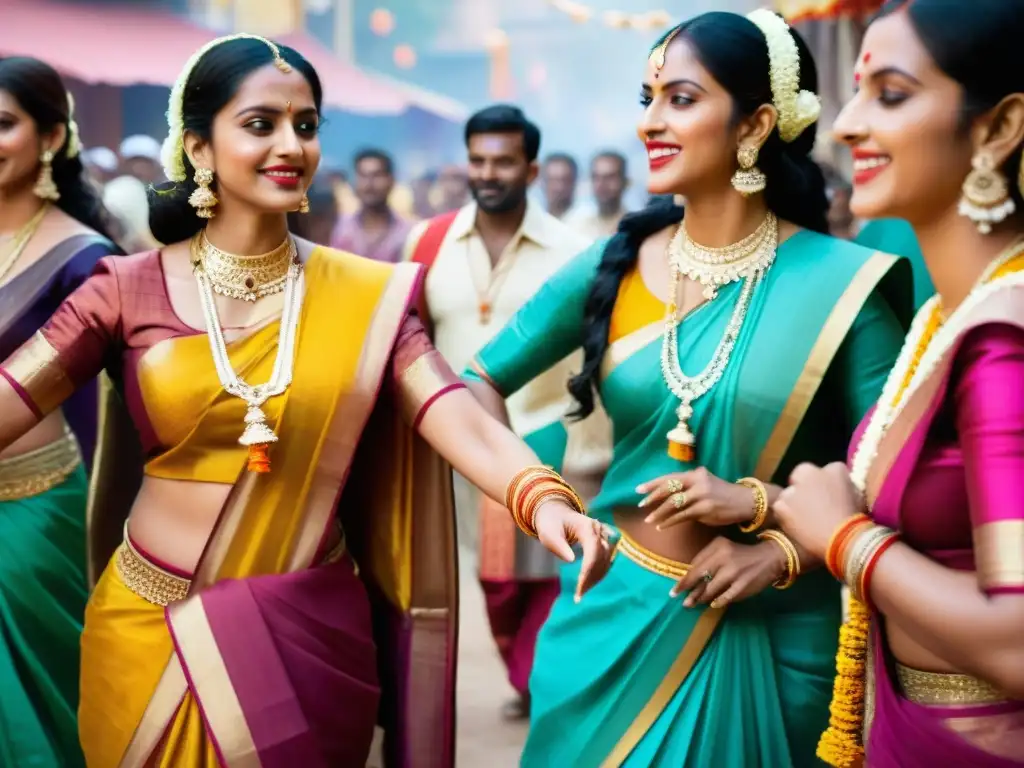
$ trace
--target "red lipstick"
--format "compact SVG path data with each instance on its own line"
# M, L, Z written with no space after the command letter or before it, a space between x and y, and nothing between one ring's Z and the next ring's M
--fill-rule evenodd
M889 156L883 153L854 148L852 152L853 164L853 184L859 186L867 184L873 180L887 168L891 160Z
M279 186L291 189L297 188L303 179L303 169L297 166L283 165L277 165L261 169L260 173Z
M646 147L648 152L649 162L649 167L652 172L661 169L669 164L681 153L682 149L681 145L658 141L646 141Z

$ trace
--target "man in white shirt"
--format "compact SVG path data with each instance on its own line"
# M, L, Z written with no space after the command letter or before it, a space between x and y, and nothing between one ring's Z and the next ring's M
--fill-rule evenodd
M473 201L456 211L416 225L406 245L405 257L428 267L422 310L436 346L455 370L460 371L558 269L587 247L589 241L527 199L527 190L538 174L539 131L516 106L498 105L480 111L467 122L468 178ZM517 531L506 509L486 500L459 477L455 478L460 551L477 551L479 572L493 634L519 698L506 707L507 717L525 717L529 710L528 683L536 637L558 592L557 560L538 543ZM587 437L585 449L593 446L597 453L585 456L578 450L582 428L592 429L594 422L566 425L564 419L573 406L566 387L570 374L580 368L581 355L573 355L541 375L506 400L510 426L536 450L542 461L563 472L572 483L574 472L602 475L611 454Z

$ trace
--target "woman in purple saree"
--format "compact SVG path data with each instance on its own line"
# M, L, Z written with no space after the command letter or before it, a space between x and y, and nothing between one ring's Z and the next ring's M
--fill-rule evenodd
M853 438L849 465L799 466L775 508L785 531L824 560L851 591L849 618L841 634L831 725L820 742L819 756L831 765L883 768L1006 768L1024 766L1024 426L1024 168L1024 70L1018 64L1024 21L1020 6L1000 0L894 0L868 28L856 72L858 93L837 119L836 134L854 148L854 212L861 217L902 217L913 225L938 294L921 307L880 400Z

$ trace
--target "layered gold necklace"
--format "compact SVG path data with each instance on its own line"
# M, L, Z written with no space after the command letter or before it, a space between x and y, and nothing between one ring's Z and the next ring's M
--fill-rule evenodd
M253 256L242 256L229 253L213 245L202 230L197 237L193 249L193 267L197 261L201 263L205 275L215 293L222 296L252 302L284 291L290 265L297 260L297 253L293 239L289 237L271 252Z
M670 243L670 259L678 268L680 275L701 284L704 288L703 295L706 300L714 300L719 288L745 278L752 274L765 271L774 259L777 244L778 220L770 211L760 226L752 233L740 241L725 247L713 248L696 243L688 234L684 220L680 225Z
M38 229L49 208L49 204L44 204L31 219L14 233L6 243L7 250L0 259L0 282L6 277L18 262L29 242Z

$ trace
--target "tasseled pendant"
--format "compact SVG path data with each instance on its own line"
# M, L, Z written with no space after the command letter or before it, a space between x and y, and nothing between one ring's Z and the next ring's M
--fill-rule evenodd
M278 442L278 438L266 423L266 416L259 406L250 406L245 417L246 428L239 440L240 444L249 447L247 469L248 471L262 474L269 473L271 469L268 451L270 443Z
M681 462L689 463L694 461L696 457L696 439L688 425L688 419L692 417L693 411L690 401L686 400L680 403L677 413L678 422L676 427L667 433L668 443L667 453L672 458Z
M491 304L485 300L480 302L479 309L479 314L481 325L488 325L491 320Z

